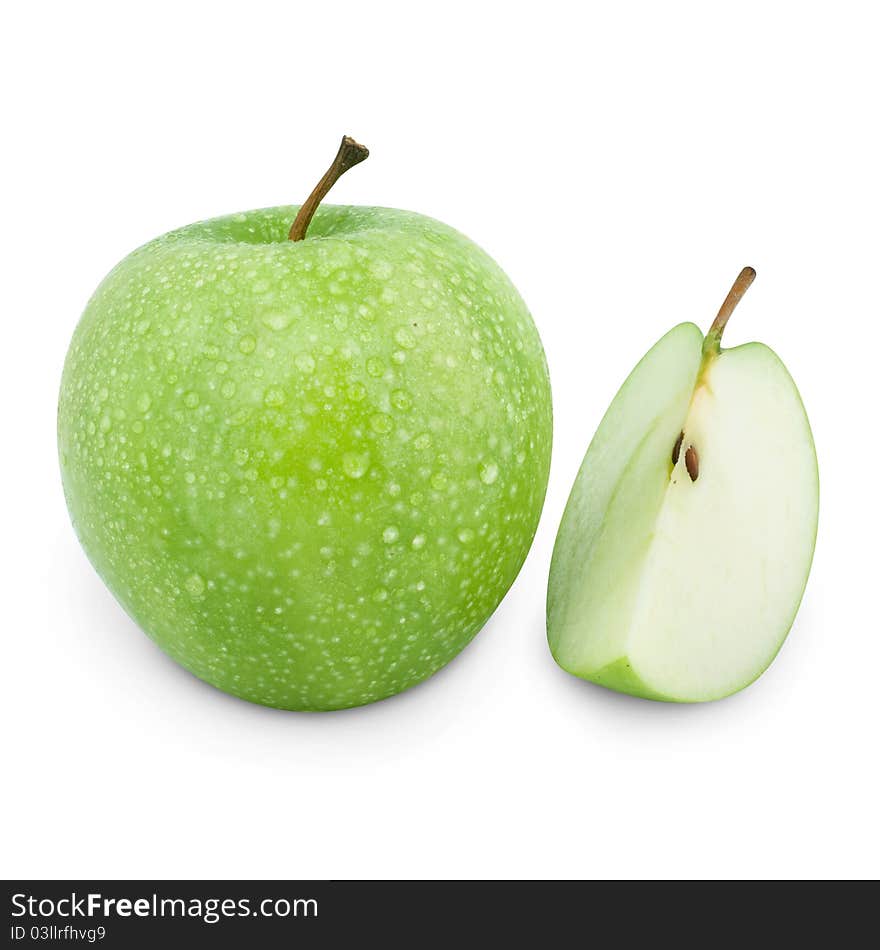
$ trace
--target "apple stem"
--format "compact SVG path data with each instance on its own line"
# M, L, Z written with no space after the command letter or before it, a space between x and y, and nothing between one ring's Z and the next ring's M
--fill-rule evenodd
M734 282L723 303L704 340L703 349L704 354L717 355L721 350L720 344L723 333L729 319L741 299L756 277L756 271L750 267L744 267Z
M336 156L329 168L300 208L290 229L288 237L292 241L299 241L304 239L313 216L319 205L335 183L345 172L368 157L369 150L348 136L344 136Z

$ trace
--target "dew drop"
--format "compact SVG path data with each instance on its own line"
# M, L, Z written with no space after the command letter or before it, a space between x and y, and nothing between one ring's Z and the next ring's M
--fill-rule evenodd
M370 261L369 268L370 274L375 278L381 280L387 280L391 275L393 271L392 265L388 261L382 260Z
M376 378L381 377L384 371L384 367L382 361L376 357L370 357L366 363L366 369L369 375Z
M474 531L469 528L461 528L457 534L459 541L463 544L468 544L474 539Z
M389 526L384 529L382 536L383 540L387 545L393 543L399 538L399 532L396 526Z
M256 338L252 335L245 335L239 340L238 347L243 354L251 354L256 348Z
M281 331L289 327L293 320L293 314L289 312L275 313L267 314L262 317L262 323L274 331Z
M279 389L275 387L270 387L265 391L264 398L264 403L267 407L276 408L284 404L285 401L283 392Z
M480 480L487 485L493 484L497 479L499 472L497 464L493 462L485 462L480 464L479 473Z
M412 406L412 397L404 390L399 389L393 391L391 395L391 402L393 407L401 411L408 411Z
M193 391L188 391L184 397L184 405L188 408L196 408L199 404L199 395Z
M347 452L343 455L342 464L344 473L350 478L355 479L359 479L368 471L370 463L370 457L368 453Z
M140 412L145 413L150 409L151 403L151 399L150 395L146 393L142 393L137 400L137 407Z
M295 359L295 364L300 371L307 374L311 374L315 368L315 360L309 353L299 353Z
M372 596L373 601L380 603L386 601L388 597L388 591L384 588L380 587L375 590Z
M192 574L185 580L185 587L187 591L192 597L197 598L201 597L204 593L205 589L205 583L201 576L197 574Z
M406 349L413 349L416 345L416 339L411 330L407 327L400 327L394 334L394 338L398 345Z
M423 534L419 534L414 536L412 540L411 545L413 549L418 550L422 548L426 544L426 539Z
M370 426L376 433L383 434L389 433L394 426L390 417L383 413L378 413L373 415L370 421Z

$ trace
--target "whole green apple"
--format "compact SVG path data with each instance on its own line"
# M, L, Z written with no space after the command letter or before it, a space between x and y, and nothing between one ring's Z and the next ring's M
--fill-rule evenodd
M107 276L85 308L68 352L60 391L58 437L65 496L78 537L100 576L133 619L176 661L214 686L250 701L287 709L328 710L378 701L425 679L460 652L491 615L518 573L536 530L548 478L552 428L549 377L538 333L521 298L500 268L478 247L449 227L417 214L391 209L316 206L338 175L363 157L346 138L336 161L305 205L254 211L202 222L168 233L133 252Z

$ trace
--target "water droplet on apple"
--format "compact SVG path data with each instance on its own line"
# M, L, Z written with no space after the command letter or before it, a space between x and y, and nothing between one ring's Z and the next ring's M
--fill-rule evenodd
M411 349L415 347L417 342L415 336L408 327L401 327L395 331L394 338L398 345L406 349Z
M394 407L395 408L401 411L408 411L412 406L412 397L404 390L399 389L393 391L391 395L391 402Z
M265 391L264 398L264 403L267 407L276 408L284 404L285 401L283 392L279 389L274 387L271 387Z
M251 354L256 348L257 342L255 336L247 334L241 337L238 344L239 351L245 354Z
M295 359L295 364L300 371L307 374L311 374L315 368L315 360L310 354L304 353L299 353Z
M200 598L204 593L206 585L201 576L197 574L192 574L186 579L185 584L186 591L194 598Z
M493 484L497 479L499 473L499 469L497 464L493 462L485 462L480 464L479 473L480 480L487 485Z
M431 436L427 433L423 433L416 437L413 443L415 448L418 450L424 450L430 447L431 443Z
M399 538L399 532L396 526L389 526L384 529L382 537L384 543L389 544L393 543Z
M384 368L382 361L376 357L370 357L366 362L366 369L369 375L377 378L383 376Z
M347 394L349 399L354 402L360 402L366 395L366 388L360 383L353 383L348 387Z
M262 323L274 331L281 331L289 327L293 320L294 315L290 312L275 313L267 314L262 317Z
M384 260L376 260L369 263L369 270L372 276L379 280L386 280L391 276L393 269L389 262Z
M184 405L188 408L196 408L199 404L199 395L193 391L188 391L184 397Z
M371 417L370 423L372 430L380 434L387 434L392 430L393 426L392 420L389 416L383 413L378 413Z
M236 393L236 384L231 380L226 380L222 385L220 390L223 397L230 398Z
M368 471L370 463L370 457L368 453L362 453L350 452L344 454L342 461L343 470L348 477L354 479L359 479Z
M151 403L151 397L146 393L142 393L137 400L137 409L143 413L146 413L150 409Z
M375 590L371 598L376 602L382 602L388 599L388 591L384 588L380 587Z
M457 534L459 541L463 544L468 544L474 539L474 531L469 528L461 528Z
M426 544L426 538L424 534L419 534L414 536L411 543L412 548L416 550L420 549Z

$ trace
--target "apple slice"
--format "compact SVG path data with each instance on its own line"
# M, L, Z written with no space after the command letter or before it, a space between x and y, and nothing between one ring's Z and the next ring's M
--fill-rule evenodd
M769 666L790 629L805 588L814 549L818 515L818 469L810 427L795 384L774 351L757 342L722 351L719 343L727 320L756 273L748 267L738 277L705 339L695 324L683 323L666 334L637 365L612 402L584 458L561 521L551 563L547 608L548 641L554 658L565 671L612 689L655 700L697 702L722 698L750 684Z

